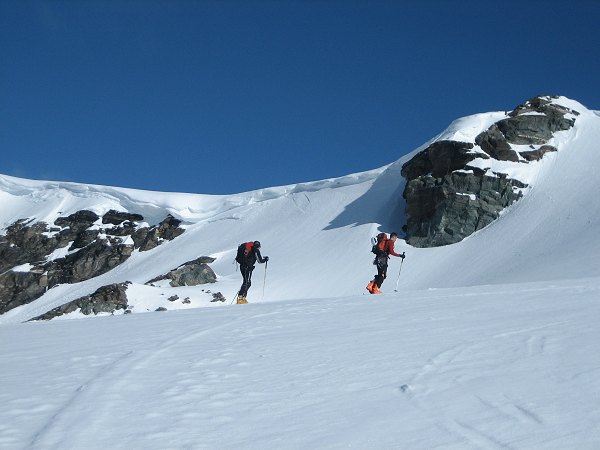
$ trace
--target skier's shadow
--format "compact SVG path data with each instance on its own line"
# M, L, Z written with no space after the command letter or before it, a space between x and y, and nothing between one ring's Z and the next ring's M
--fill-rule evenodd
M390 165L375 181L366 193L351 203L347 205L343 212L331 221L324 229L328 230L350 226L357 226L366 224L379 223L382 230L395 231L401 236L403 235L401 228L406 222L405 215L405 201L402 195L406 182L405 178L400 174L403 159Z

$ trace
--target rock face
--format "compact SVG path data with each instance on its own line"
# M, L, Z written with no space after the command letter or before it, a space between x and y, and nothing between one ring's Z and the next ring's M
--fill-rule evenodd
M520 161L519 154L509 145L542 145L547 143L553 136L555 132L569 130L574 124L576 119L564 117L568 114L576 116L580 114L563 106L552 103L552 97L536 97L521 105L508 114L509 118L498 121L485 131L475 138L475 143L481 147L487 154L496 159L516 162Z
M54 228L51 236L48 235L49 230L47 224L40 222L29 225L30 222L25 219L20 219L7 228L6 235L0 237L0 272L4 272L14 267L30 262L42 261L48 255L58 248L65 247L69 242L69 237L62 233L55 233L59 228Z
M416 155L413 159L404 165L402 169L402 175L410 180L430 173L435 178L440 178L459 169L463 169L468 163L476 158L482 156L471 152L475 144L470 143L445 140L432 143L426 150L425 150Z
M108 224L119 225L125 221L133 223L135 222L139 222L143 220L143 216L139 214L134 214L126 212L121 212L114 210L109 210L102 218L102 224Z
M506 174L481 167L489 163L474 164L476 160L496 160L522 164L541 159L546 153L557 151L556 147L547 144L557 131L567 130L574 125L577 112L551 102L556 97L536 97L519 106L508 114L508 118L500 120L474 138L474 142L438 141L416 155L402 167L402 174L407 180L403 196L406 201L407 223L404 228L407 242L415 247L433 247L456 243L478 230L486 226L499 217L500 212L522 196L521 189L528 187L524 182L509 178ZM530 150L517 149L513 146L529 145Z
M185 231L181 228L178 227L182 222L169 214L161 223L156 226L148 228L142 228L134 232L131 236L135 244L135 248L139 248L142 251L147 251L156 247L166 240L173 240Z
M456 172L439 178L429 176L417 177L407 184L404 194L407 202L406 211L410 218L405 231L410 238L406 240L415 247L434 247L458 242L474 232L486 226L499 217L500 211L521 197L521 192L517 188L523 188L527 186L517 180L499 176L490 176L482 174Z
M212 269L207 265L215 261L215 259L210 257L204 256L192 261L187 262L176 269L172 270L166 274L148 281L146 284L150 284L159 281L169 279L169 283L171 287L192 286L216 282L216 275Z
M539 148L540 149L528 151L524 151L518 152L522 157L528 161L536 161L541 159L546 153L551 152L555 152L559 150L557 148L550 145L544 145Z
M144 219L140 214L123 213L112 210L107 212L102 219L92 211L82 210L68 216L56 218L52 228L43 222L35 222L25 219L19 220L7 228L6 235L0 237L0 314L21 305L26 304L42 296L46 290L60 284L75 283L92 278L107 272L118 266L130 257L134 250L144 251L151 250L167 240L171 240L185 232L179 226L182 222L169 215L158 225L150 227L143 227L138 223Z
M129 283L125 283L113 284L101 287L91 295L85 296L56 308L40 316L36 317L30 320L49 320L78 310L85 315L104 313L112 313L117 310L128 310L126 291Z

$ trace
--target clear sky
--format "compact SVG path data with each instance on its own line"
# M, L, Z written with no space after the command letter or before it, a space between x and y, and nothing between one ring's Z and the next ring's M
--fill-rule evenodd
M566 95L593 109L600 109L600 0L416 1L340 0L240 1L66 0L58 1L0 0L0 173L27 178L72 181L166 191L205 193L228 193L345 175L376 168L394 161L443 130L453 119L474 113L509 109L538 94Z

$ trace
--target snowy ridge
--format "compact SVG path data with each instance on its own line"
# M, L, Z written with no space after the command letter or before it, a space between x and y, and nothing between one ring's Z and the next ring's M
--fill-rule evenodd
M7 194L20 199L26 198L39 207L39 203L54 205L59 201L62 206L69 206L60 211L60 215L68 215L80 209L82 205L75 199L83 199L83 203L93 205L86 208L100 215L112 208L128 210L149 211L148 214L155 210L165 211L180 219L201 220L238 207L269 200L295 193L310 192L321 189L342 187L371 180L381 173L387 166L382 168L341 177L277 187L260 189L244 193L231 195L213 195L159 192L67 182L40 181L23 179L0 174L0 193ZM40 220L51 222L59 216L58 211L54 211L45 213L36 208L31 208L34 213L27 216ZM5 230L6 226L14 221L10 215L3 214L2 218L9 217L0 230ZM20 215L24 211L19 210ZM162 219L162 215L157 221Z

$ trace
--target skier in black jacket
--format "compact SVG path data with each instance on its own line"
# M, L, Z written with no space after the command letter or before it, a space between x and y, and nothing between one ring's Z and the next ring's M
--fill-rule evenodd
M246 296L251 285L251 277L256 261L260 263L266 263L270 258L267 256L263 258L260 252L261 243L258 240L253 242L249 242L242 244L238 247L238 252L235 260L240 264L240 270L243 278L243 282L237 296L237 304L244 304L248 303Z

